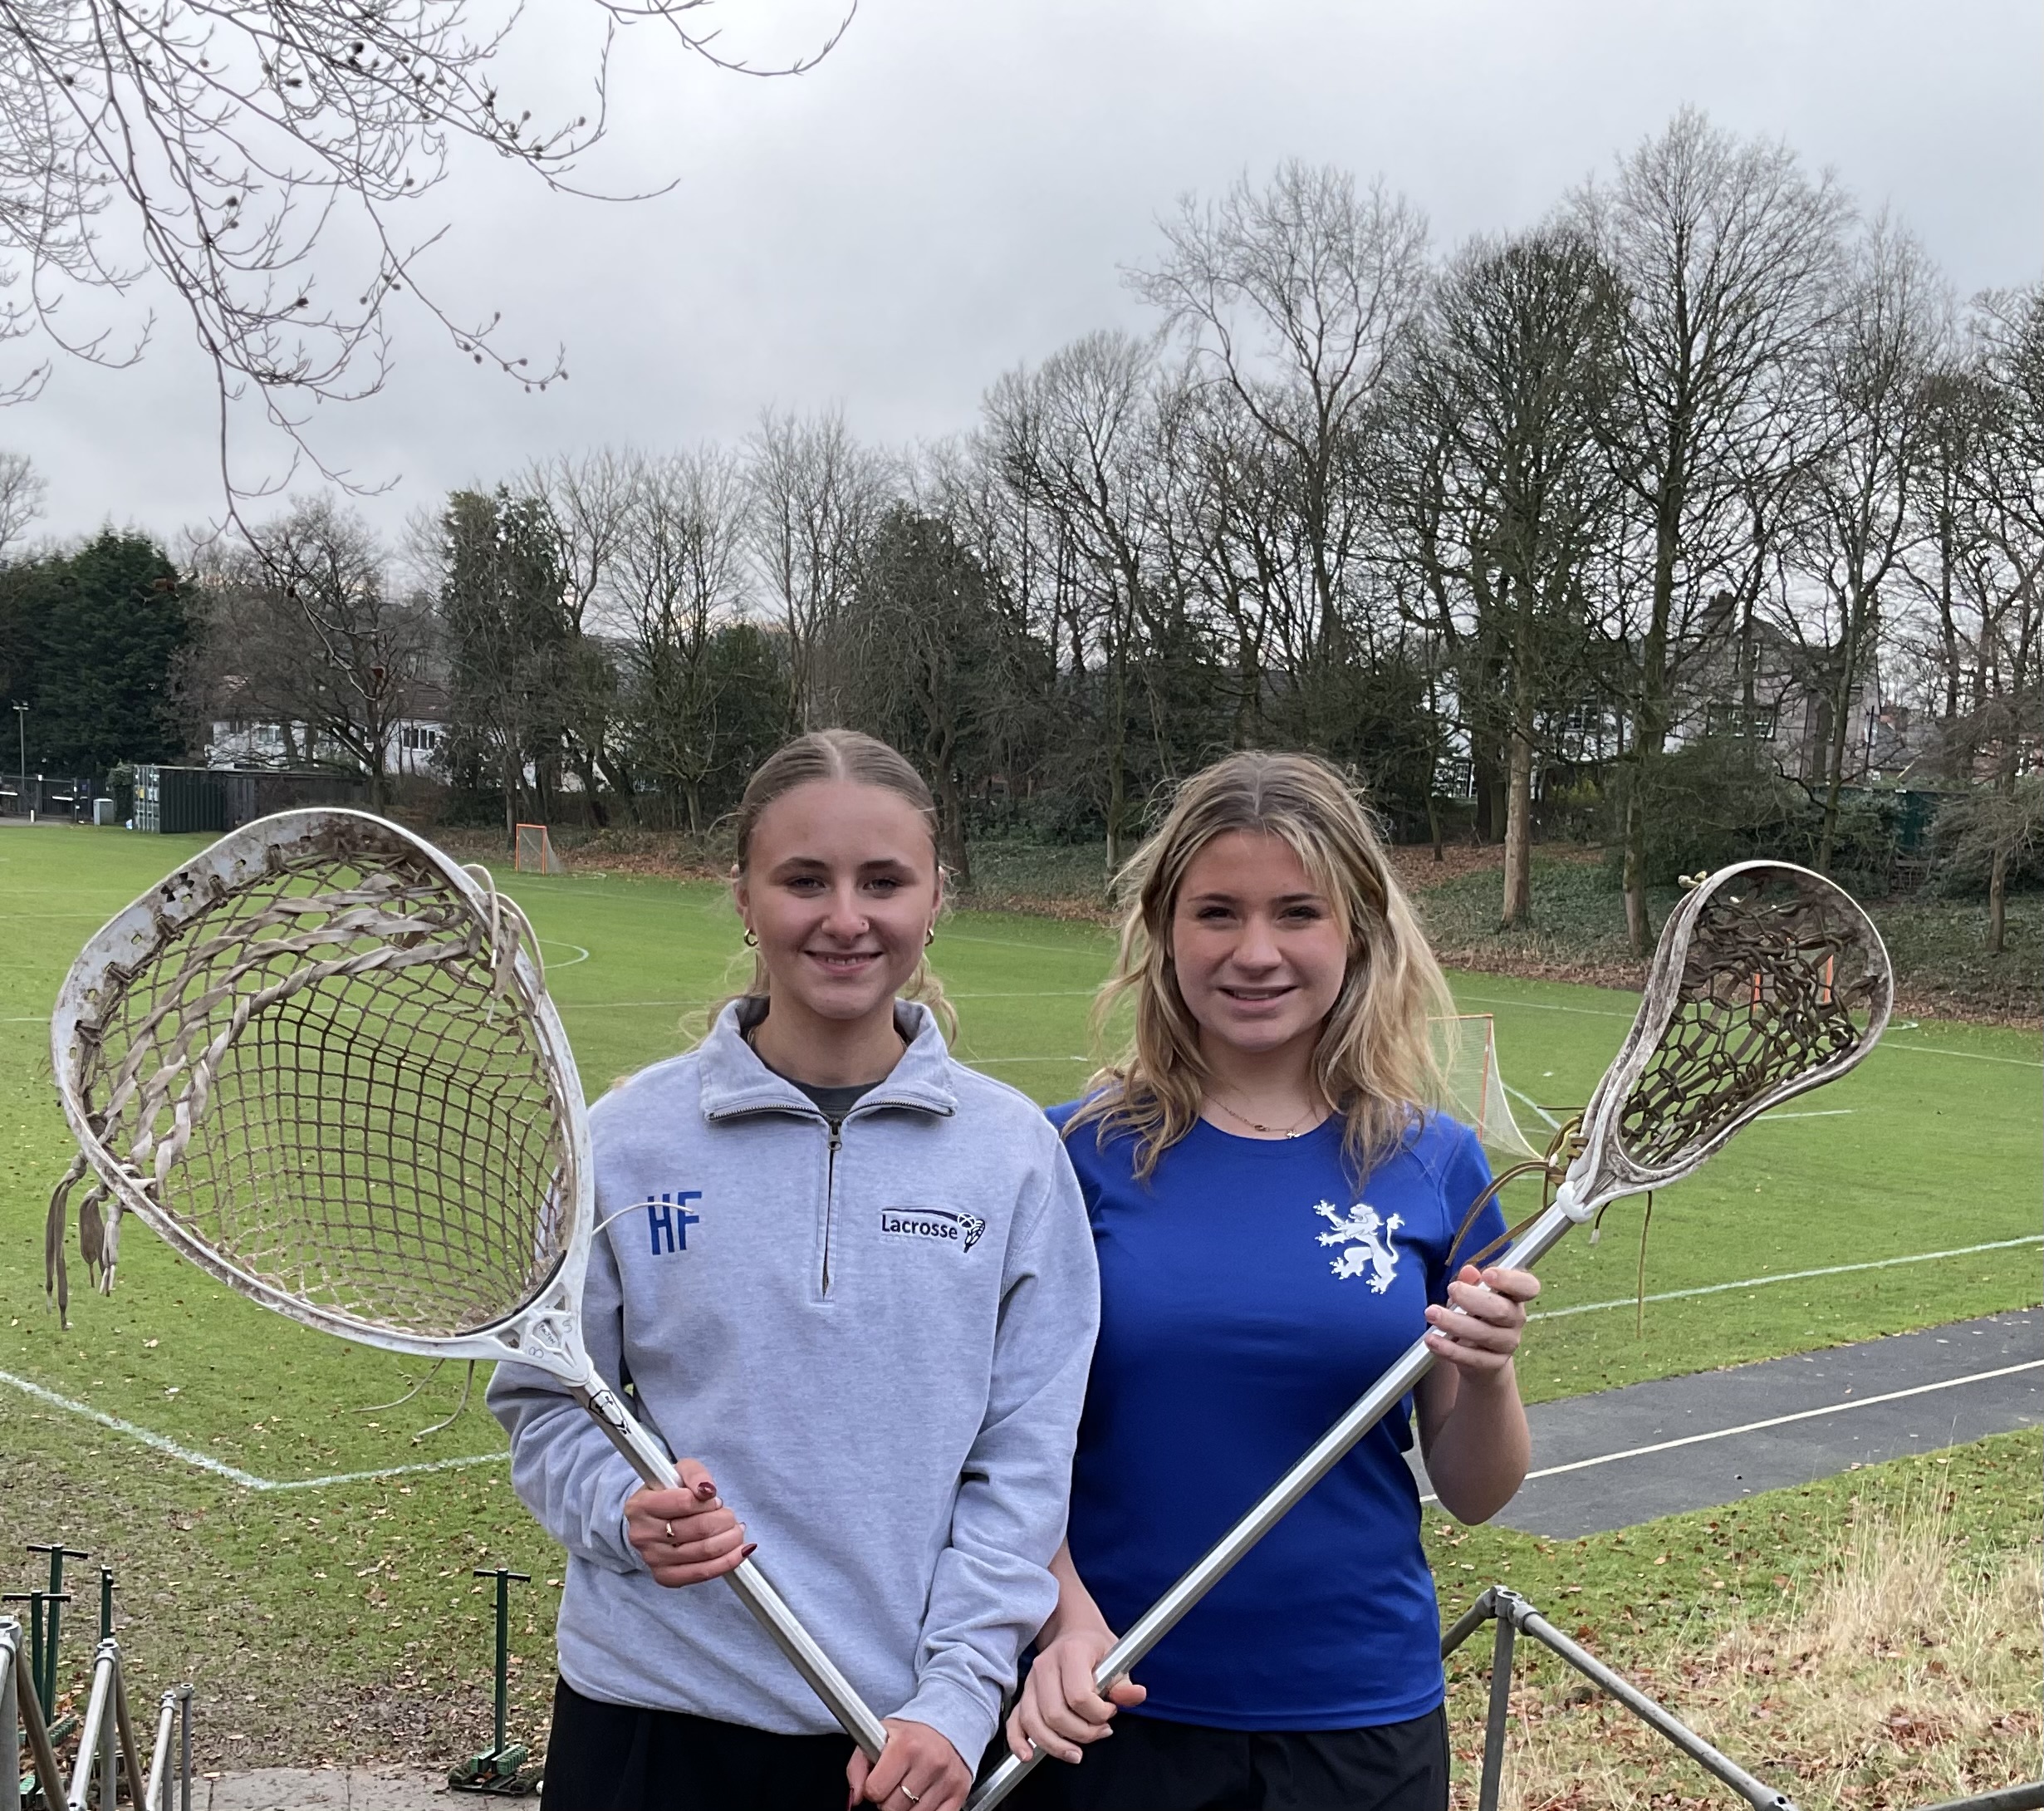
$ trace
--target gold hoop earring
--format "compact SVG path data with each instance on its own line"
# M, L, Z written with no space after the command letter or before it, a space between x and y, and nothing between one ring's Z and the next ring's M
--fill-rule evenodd
M924 945L926 949L934 943L935 936L935 927L934 923L927 929Z
M742 940L746 947L757 949L758 943L757 934L748 927L743 932Z

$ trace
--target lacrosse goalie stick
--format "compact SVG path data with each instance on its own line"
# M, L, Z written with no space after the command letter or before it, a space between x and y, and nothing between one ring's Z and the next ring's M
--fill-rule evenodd
M1690 1175L1744 1125L1780 1102L1835 1079L1861 1061L1883 1033L1892 1005L1892 974L1880 935L1855 901L1826 879L1791 864L1761 861L1725 867L1694 887L1664 926L1639 1012L1616 1058L1599 1082L1581 1117L1581 1143L1552 1200L1495 1262L1504 1268L1528 1269L1566 1234L1620 1197L1663 1187ZM1095 1671L1100 1691L1128 1676L1159 1641L1434 1365L1424 1338L1409 1347L1289 1470L1119 1641ZM1010 1756L980 1784L967 1811L991 1811L1042 1758L1040 1750L1026 1762Z
M569 1043L546 991L533 934L518 908L397 825L353 811L303 810L277 814L232 832L120 913L91 940L66 977L52 1021L52 1056L64 1108L84 1157L52 1200L48 1258L58 1290L66 1193L88 1165L97 1183L81 1205L81 1234L103 1291L113 1281L120 1211L132 1211L181 1254L243 1295L306 1325L389 1352L532 1365L562 1380L647 1485L676 1487L674 1462L598 1374L582 1343L579 1309L595 1217L586 1111ZM876 1759L886 1731L750 1561L723 1576L849 1734Z

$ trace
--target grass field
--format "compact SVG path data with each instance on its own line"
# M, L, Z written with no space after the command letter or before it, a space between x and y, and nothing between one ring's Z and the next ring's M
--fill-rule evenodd
M472 1564L507 1563L537 1575L521 1612L527 1678L545 1677L551 1551L508 1493L495 1427L478 1407L423 1445L411 1434L453 1407L461 1382L450 1368L404 1409L360 1414L418 1381L414 1367L297 1328L184 1269L140 1226L127 1227L117 1294L76 1298L68 1334L42 1305L42 1213L71 1148L50 1082L47 1014L67 961L96 925L201 842L54 827L0 834L0 1551L55 1535L117 1559L145 1666L199 1674L214 1755L385 1752L401 1743L444 1754L484 1715L475 1684L487 1651ZM1600 1245L1577 1236L1555 1252L1522 1369L1528 1396L1543 1397L1832 1343L2037 1301L2042 1070L2034 1037L1991 1028L1904 1021L1855 1077L1752 1128L1702 1175L1656 1201L1645 1271L1647 1292L1717 1291L1648 1303L1641 1338L1633 1313L1639 1205L1615 1209ZM723 890L706 882L500 875L533 918L588 1091L688 1044L684 1022L729 988L741 947ZM960 1053L1043 1102L1070 1097L1088 1071L1087 1006L1108 953L1100 927L1014 915L961 912L944 923L934 953L961 1014ZM1505 1079L1551 1113L1579 1103L1619 1043L1635 1002L1620 992L1458 974L1464 1009L1493 1013ZM1483 1530L1468 1535L1487 1578L1507 1564L1605 1602L1614 1637L1626 1638L1620 1607L1657 1602L1629 1580L1623 1536L1558 1547ZM1988 1494L2011 1526L2037 1494L2032 1462ZM1776 1539L1747 1570L1796 1576ZM1835 1513L1825 1487L1787 1495ZM83 1417L66 1403L125 1424L125 1433ZM31 1582L25 1563L2 1574L12 1588ZM308 1705L293 1676L321 1683ZM1807 1270L1830 1274L1720 1288Z

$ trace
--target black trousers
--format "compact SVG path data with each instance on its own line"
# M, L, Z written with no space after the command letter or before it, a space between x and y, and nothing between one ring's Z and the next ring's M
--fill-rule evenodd
M1325 1731L1240 1731L1177 1723L1124 1711L1114 1719L1112 1735L1089 1745L1077 1764L1045 1759L1007 1802L1018 1811L1445 1811L1448 1793L1448 1751L1444 1709L1415 1719L1384 1726Z
M682 1713L611 1705L584 1696L559 1679L545 1764L544 1801L548 1811L844 1811L847 1791L845 1769L853 1748L850 1737L840 1735L803 1735L770 1732Z

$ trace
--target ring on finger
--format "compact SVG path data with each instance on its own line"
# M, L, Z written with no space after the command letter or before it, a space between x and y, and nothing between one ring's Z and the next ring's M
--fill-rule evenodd
M920 1795L910 1790L904 1784L898 1789L903 1797L912 1806L920 1804Z
M665 1538L670 1544L674 1542L674 1534L671 1523L671 1519L664 1519L663 1524Z

